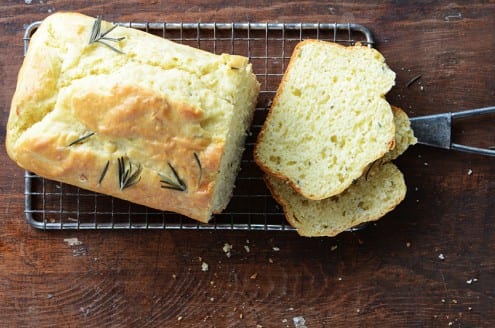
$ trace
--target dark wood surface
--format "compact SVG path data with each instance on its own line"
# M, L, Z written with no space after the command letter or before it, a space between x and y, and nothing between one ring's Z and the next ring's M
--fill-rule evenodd
M407 199L394 211L376 223L359 232L344 233L334 238L302 238L291 232L166 231L39 231L26 224L24 212L24 172L12 162L1 147L0 206L0 326L11 327L107 327L296 327L294 318L302 317L307 327L495 327L495 159L486 157L414 146L397 161L409 186ZM116 21L204 21L355 22L370 27L377 41L377 46L397 74L397 84L388 96L390 102L403 108L412 116L495 105L495 1L397 1L381 2L351 1L332 4L322 1L154 1L98 1L4 0L0 5L0 70L1 142L5 142L5 127L17 73L22 61L22 37L25 25L57 11L78 11ZM459 141L482 146L495 146L494 121L494 116L456 125L455 136ZM233 246L231 257L227 257L222 248L226 242ZM407 81L420 74L420 80L407 88ZM67 238L77 238L79 245L70 245ZM202 271L201 262L208 263L208 271Z

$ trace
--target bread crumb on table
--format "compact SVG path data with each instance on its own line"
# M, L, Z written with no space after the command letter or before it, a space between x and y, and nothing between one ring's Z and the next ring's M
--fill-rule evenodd
M300 316L295 316L297 317L293 317L293 321L295 328L306 328L308 327L304 324L306 323L304 317Z
M227 243L225 243L222 249L223 249L224 252L229 259L231 256L231 251L233 247L231 244Z
M202 262L201 266L201 270L204 272L208 271L209 267L208 269L208 264L206 262Z
M441 252L438 256L439 259L443 261L445 258L444 254L442 253Z

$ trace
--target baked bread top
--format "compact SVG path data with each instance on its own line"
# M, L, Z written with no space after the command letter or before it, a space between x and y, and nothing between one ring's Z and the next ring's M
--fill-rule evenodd
M22 167L45 177L155 208L177 212L203 222L225 208L230 198L243 147L243 142L255 108L259 85L247 58L228 54L217 55L176 43L131 28L115 27L109 23L76 13L57 13L46 18L31 39L28 51L19 73L17 86L12 102L8 124L6 146L9 156Z
M395 74L386 64L382 55L376 50L360 45L347 47L330 42L307 40L298 44L293 53L266 120L258 138L254 153L255 160L265 172L285 180L298 192L307 198L317 200L327 198L342 192L356 179L361 176L367 165L381 157L394 146L394 124L391 109L384 96L394 84Z

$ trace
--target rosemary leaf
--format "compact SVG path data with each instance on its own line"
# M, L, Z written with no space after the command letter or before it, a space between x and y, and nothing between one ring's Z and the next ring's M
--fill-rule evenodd
M95 133L96 132L92 132L79 138L75 140L68 144L68 147L70 147L81 142L90 137L94 135Z
M126 37L112 38L106 36L115 29L118 25L114 24L111 28L101 34L101 27L102 17L98 15L93 25L89 41L89 45L97 42L106 46L112 50L118 53L123 54L123 52L106 42L104 41L117 42L122 41Z
M201 181L202 175L202 165L198 155L195 151L193 154L197 165L198 165L199 170L198 183L198 188L199 186Z
M119 184L120 190L131 187L136 184L140 181L141 177L142 168L140 164L138 164L137 168L134 168L131 162L125 157L120 157L118 160L118 166Z
M98 184L101 184L106 174L109 167L110 161L108 160L103 169L99 179L98 182Z
M412 78L406 83L406 87L410 87L411 85L422 77L421 73L420 75L417 75Z
M162 183L161 188L174 190L181 191L187 191L187 186L183 180L182 180L173 166L169 163L167 163L172 172L173 176L174 176L174 180L163 175L164 174L158 174L161 178L160 182Z

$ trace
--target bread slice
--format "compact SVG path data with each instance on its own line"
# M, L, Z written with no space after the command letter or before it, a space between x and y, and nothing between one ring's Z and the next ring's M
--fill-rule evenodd
M318 200L327 198L342 192L356 179L360 177L367 166L394 147L394 124L391 109L384 96L394 84L395 74L386 64L382 55L376 50L360 45L347 47L329 42L313 40L305 40L296 46L263 127L258 137L254 152L254 157L258 165L267 173L287 181L298 192L308 199Z
M268 175L264 177L266 183L275 199L283 208L288 222L303 236L334 236L361 223L378 219L390 211L404 199L406 192L406 187L403 176L395 165L389 162L405 152L409 146L417 143L411 128L408 116L402 109L392 106L394 115L396 147L380 159L371 164L364 175L357 180L347 189L342 193L327 199L316 201L307 199L299 194L281 179Z
M372 166L367 174L361 177L342 193L326 199L317 201L304 198L282 179L267 175L264 178L274 198L283 208L287 220L297 231L299 235L308 237L327 236L334 236L361 223L378 219L393 209L404 199L406 192L406 185L402 174L393 163L389 162L383 164L379 163Z
M417 139L414 135L414 132L411 128L410 121L408 115L400 108L392 105L392 110L394 115L395 135L395 146L392 150L385 154L381 161L384 162L391 161L395 159L404 153L408 148L408 147L417 143Z
M18 165L41 176L162 210L176 212L206 223L213 214L222 211L230 200L246 137L256 105L259 86L248 58L227 54L217 55L176 43L135 29L118 26L77 13L56 13L46 18L31 39L28 51L18 77L17 87L12 102L7 129L6 149L9 155ZM96 42L89 42L90 38L107 33L106 38Z

